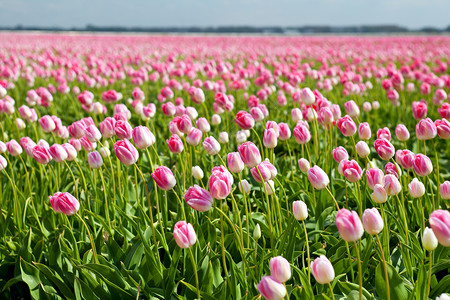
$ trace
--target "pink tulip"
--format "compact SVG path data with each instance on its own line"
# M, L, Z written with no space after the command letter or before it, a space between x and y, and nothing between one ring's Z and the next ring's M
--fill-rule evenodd
M301 90L300 95L301 101L306 105L311 105L314 103L316 99L314 94L309 87L306 87Z
M373 168L366 171L367 185L368 183L369 188L373 190L375 185L378 184L383 184L384 176L383 171L377 168Z
M389 128L385 127L381 129L378 129L377 134L377 139L384 139L388 141L392 140L391 139L391 134Z
M375 184L373 188L373 192L371 195L372 200L377 203L383 203L387 201L387 193L382 184Z
M102 137L102 135L99 130L95 125L91 125L87 127L86 127L84 132L87 139L90 141L94 143L99 141Z
M283 140L288 140L291 136L291 131L288 124L284 123L279 123L278 125L280 130L279 135L279 139L285 141Z
M202 131L196 128L192 128L191 132L186 136L186 141L189 145L193 146L197 146L200 142L202 138Z
M344 136L349 137L355 134L356 132L356 125L352 119L349 115L347 115L337 120L337 126L341 132Z
M271 128L264 130L264 132L263 143L266 148L271 149L275 148L277 145L277 135L275 129Z
M342 167L342 172L344 176L345 176L347 180L354 183L360 180L362 176L362 170L358 164L355 160L350 160L352 161L345 160L345 162Z
M161 167L156 168L154 172L151 175L155 182L158 186L160 188L163 190L168 191L172 189L176 184L176 180L171 170L168 168L164 166L159 166Z
M428 176L433 170L433 166L431 160L425 155L421 154L417 154L414 159L413 164L414 170L416 174L422 177Z
M406 126L402 124L398 124L395 130L395 132L396 136L399 141L406 141L409 139L410 135L408 130Z
M365 141L360 141L355 145L356 147L356 151L359 157L364 158L369 156L370 154L370 149L368 145Z
M283 299L286 295L287 292L285 286L281 283L271 276L263 276L260 282L256 286L258 290L263 297L268 300L279 300Z
M86 127L87 127L84 122L80 121L77 121L68 126L68 130L70 134L73 138L79 139L84 136Z
M363 214L362 219L363 226L366 232L370 234L371 235L375 235L381 232L383 228L384 224L383 220L379 212L376 208L372 208L370 209L366 209Z
M304 158L300 158L298 161L298 163L300 170L304 173L305 173L310 169L310 165L309 161Z
M416 126L416 135L418 140L429 140L434 138L437 134L437 130L436 126L430 118L426 118L419 121L419 122Z
M450 122L445 119L441 119L443 120L437 120L436 119L435 124L437 131L437 135L443 139L449 139L450 137Z
M1 154L7 151L7 147L5 143L1 141L0 142L0 154Z
M352 100L348 101L347 101L344 105L346 112L350 117L356 117L360 115L360 110L357 104Z
M396 195L400 192L402 188L400 183L396 176L391 174L388 174L384 176L384 191L385 189L387 195L392 196Z
M151 131L145 126L138 126L133 129L132 135L133 141L137 148L140 149L144 149L154 144L156 140L155 137Z
M190 247L196 243L197 239L197 237L194 229L192 225L193 224L188 223L184 221L179 221L175 224L173 233L174 239L175 241L180 248L185 249Z
M118 141L114 144L114 151L118 159L124 164L128 166L132 165L136 163L139 157L139 154L136 148L126 139Z
M450 212L447 210L436 210L431 213L429 220L430 225L434 233L440 244L446 247L450 247Z
M208 154L210 155L214 155L218 154L221 149L221 147L219 143L214 137L211 136L206 138L205 139L203 142L203 147Z
M48 164L52 159L52 158L49 151L47 147L38 145L33 148L33 158L40 164Z
M196 124L197 128L203 133L206 133L210 131L210 125L206 118L199 118L198 120L197 118Z
M275 178L277 174L277 170L276 169L271 163L267 161L263 161L255 167L251 169L251 173L253 177L256 181L260 183L265 182L269 180L271 180ZM259 174L260 173L261 173L261 177ZM258 174L258 171L259 169L259 173Z
M81 146L81 141L78 139L71 138L69 141L69 144L73 146L76 150L77 152L80 151L81 151L82 145Z
M421 182L416 178L414 178L408 186L408 188L410 195L414 198L418 198L422 197L425 193L425 187L423 183Z
M67 154L66 161L73 161L77 156L77 151L70 143L66 143L62 145Z
M329 184L329 180L328 176L320 167L316 165L308 170L307 172L307 176L309 181L315 188L319 190L323 189Z
M294 137L297 143L302 144L302 145L307 143L309 142L311 138L311 134L309 130L306 126L302 125L297 125L294 129L293 131Z
M413 168L413 164L415 157L414 153L409 150L397 150L397 151L395 155L395 159L398 164L404 168L404 169L409 170Z
M350 211L344 208L337 212L335 220L337 228L341 236L345 241L350 242L355 242L360 239L364 231L363 226L360 219L358 215L355 211Z
M97 146L97 144L92 142L88 140L86 136L84 136L80 138L79 141L84 150L88 152L94 151Z
M398 176L402 174L400 173L399 175L400 169L397 165L393 164L395 163L388 162L385 166L385 174L391 174L398 178L400 177Z
M7 166L7 161L1 154L0 156L0 171L3 171Z
M70 216L71 215L76 214L80 207L79 201L73 196L70 193L66 192L56 192L53 196L49 196L49 198L51 205L55 212L59 213L63 213Z
M440 185L440 194L442 198L446 200L450 199L450 181L446 181Z
M20 145L24 151L25 151L28 156L33 157L32 150L33 152L33 148L37 145L30 139L32 138L26 137L22 137L19 141ZM6 149L6 144L5 147ZM0 153L2 153L1 151Z
M58 162L59 163L64 162L68 157L68 155L66 151L62 146L58 144L54 144L49 148L49 152L54 161Z
M387 161L388 160L393 157L395 153L395 149L393 145L388 141L384 139L376 139L374 143L374 147L380 158Z
M348 161L349 156L347 151L344 147L340 146L338 146L338 147L332 150L332 155L334 159L337 163L340 163L343 159L347 159Z
M286 259L281 256L277 256L270 259L270 272L271 276L279 282L283 283L290 279L291 275L291 268L289 263Z
M333 114L330 108L328 107L322 107L321 109L320 107L319 113L317 119L318 123L323 126L327 126L332 124L334 120Z
M412 104L412 112L414 119L419 120L426 118L427 114L427 105L425 101L423 100L421 101L413 101Z
M224 199L229 195L231 191L231 187L233 183L233 176L228 172L224 166L217 166L212 169L208 184L212 197L219 200Z
M88 163L92 169L100 169L103 164L103 160L102 157L98 151L94 151L87 154L87 159Z
M192 208L198 211L203 211L201 212L207 211L210 209L213 203L213 199L210 193L206 190L197 185L194 185L187 190L184 196L184 198L188 205Z
M441 108L438 109L438 112L442 119L443 118L449 120L450 120L450 103L443 103L441 107Z
M246 130L253 128L255 121L252 116L252 115L245 111L239 111L236 115L235 121L241 129Z
M189 134L192 128L192 123L191 118L187 115L185 114L180 117L178 117L176 121L179 131L184 133L185 134Z
M47 115L44 116L39 119L39 121L40 125L43 131L47 133L51 132L56 129L56 125L54 121L51 116Z
M162 104L161 108L164 115L168 116L172 116L175 115L176 109L173 103L172 102L169 102Z
M169 148L169 151L173 153L177 154L182 152L184 148L183 142L182 141L178 135L173 134L166 142Z
M364 122L359 124L358 131L359 138L362 140L369 140L371 137L371 132L370 125L366 122Z
M238 146L238 150L242 160L246 166L250 168L254 167L260 163L261 161L261 156L259 151L255 144L251 142L246 142Z
M321 255L321 256L315 259L311 264L310 268L313 275L316 281L321 284L327 284L332 282L335 277L335 272L333 267L330 261L323 255Z
M120 139L131 139L132 137L132 128L130 124L126 121L117 121L115 124L114 129L115 135Z
M244 168L244 164L239 153L240 152L231 152L233 153L228 153L227 158L228 169L233 173L240 173Z
M103 137L105 139L113 137L115 133L115 127L116 121L114 118L108 117L107 116L99 125L99 127Z

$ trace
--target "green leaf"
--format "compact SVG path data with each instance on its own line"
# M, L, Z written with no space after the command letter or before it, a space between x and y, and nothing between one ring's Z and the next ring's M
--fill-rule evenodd
M22 279L28 286L29 287L31 296L35 299L39 299L39 287L40 283L39 270L32 265L21 258L20 261L20 266Z
M388 275L391 299L404 300L408 299L409 295L408 291L402 279L395 268L391 264L387 263ZM386 283L383 263L381 262L376 266L375 279L375 285L378 295L382 299L387 299L386 287Z
M71 290L70 289L64 282L58 273L52 272L54 271L44 265L39 263L33 262L34 266L36 266L40 272L41 272L51 281L55 284L67 300L68 299L74 299L75 297Z

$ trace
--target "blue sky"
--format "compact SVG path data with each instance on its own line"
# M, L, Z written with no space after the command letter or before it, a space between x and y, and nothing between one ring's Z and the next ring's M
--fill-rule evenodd
M239 25L268 26L272 25L289 26L316 25L356 25L393 24L415 29L426 26L443 27L450 25L450 0L0 0L0 26L14 26L18 24L44 26L83 27L87 24L106 26L114 25L151 27L164 26L206 26Z

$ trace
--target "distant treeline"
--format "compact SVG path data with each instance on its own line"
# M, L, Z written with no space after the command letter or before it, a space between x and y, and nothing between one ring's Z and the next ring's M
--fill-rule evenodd
M420 29L412 30L405 27L394 25L373 25L351 26L288 26L290 27L274 26L259 27L249 26L228 26L206 27L136 27L114 26L102 26L88 25L83 28L79 27L66 28L62 27L54 27L26 26L18 25L13 27L0 26L0 30L19 31L50 31L54 32L65 31L94 32L128 32L151 33L235 33L264 34L318 34L322 33L327 34L340 34L347 33L351 34L366 33L433 33L433 34L450 32L450 25L444 29L429 27L425 27Z

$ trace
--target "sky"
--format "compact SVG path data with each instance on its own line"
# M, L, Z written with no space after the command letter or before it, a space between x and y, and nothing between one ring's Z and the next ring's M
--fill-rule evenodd
M410 29L417 29L428 26L440 28L445 28L450 25L450 0L0 0L0 26L14 26L18 25L33 26L83 27L88 24L100 26L157 27L174 26L178 27L193 26L226 26L231 25L276 26L331 25L335 26L358 25L371 25L384 24L405 26Z

